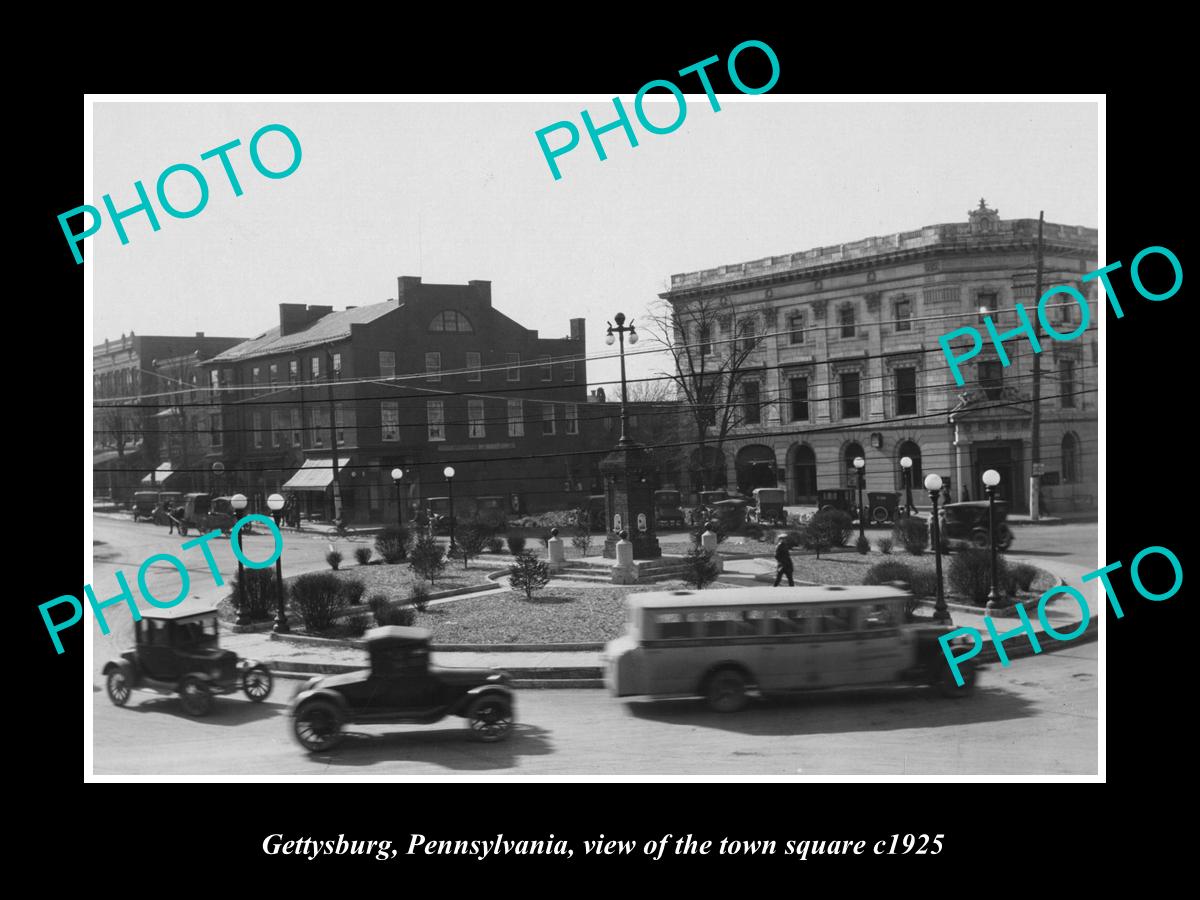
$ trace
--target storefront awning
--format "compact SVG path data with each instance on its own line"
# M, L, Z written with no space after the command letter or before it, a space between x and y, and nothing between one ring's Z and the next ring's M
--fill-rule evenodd
M149 486L154 485L161 486L165 485L166 481L174 474L170 462L162 462L153 473L148 474L142 478L141 483Z
M285 491L324 491L333 481L333 470L332 459L328 458L305 459L303 464L281 488ZM339 472L349 465L350 458L339 458L337 462Z

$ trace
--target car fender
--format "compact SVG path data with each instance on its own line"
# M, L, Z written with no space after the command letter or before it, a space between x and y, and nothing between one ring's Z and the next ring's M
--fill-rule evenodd
M469 707L478 699L487 695L496 695L506 700L511 707L515 707L515 695L512 689L506 686L497 684L479 685L468 690L452 709L452 714L461 716L466 714Z
M243 673L258 666L262 666L264 668L268 668L265 664L257 660L246 658L239 658L236 666L238 671Z
M122 671L128 681L132 682L134 677L133 667L128 660L120 659L108 661L104 666L102 673L105 677L113 671Z
M178 685L182 686L183 681L189 678L195 678L206 685L216 685L216 680L212 678L210 674L204 671L193 671L183 674L178 680Z
M344 696L338 692L329 689L318 688L301 692L294 697L289 708L289 715L294 716L301 706L313 699L322 699L331 702L340 710L347 720L353 719L353 714Z

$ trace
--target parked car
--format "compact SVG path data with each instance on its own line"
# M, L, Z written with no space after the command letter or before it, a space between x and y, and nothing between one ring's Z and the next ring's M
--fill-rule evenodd
M760 525L767 524L785 525L788 521L785 510L786 490L778 488L757 488L753 490L754 504L749 513L751 520Z
M191 493L184 496L184 513L180 526L180 534L187 535L189 529L194 529L202 533L218 530L228 535L239 518L233 508L229 497L213 497L205 493Z
M654 493L655 520L657 525L677 525L682 526L684 522L684 515L681 506L681 492L677 490L659 490Z
M975 548L987 549L989 545L988 526L988 501L968 501L948 504L941 509L939 515L939 527L943 550ZM995 501L995 540L997 549L1007 551L1013 543L1013 534L1006 522L1008 510L1007 501Z
M451 515L450 499L446 497L430 497L428 501L428 518L436 534L448 533L452 522L456 523L455 517Z
M134 623L135 646L103 666L107 694L113 704L120 707L127 705L133 690L140 689L179 694L184 709L189 715L204 716L212 711L216 695L242 690L250 701L261 702L271 693L273 682L271 672L262 664L252 659L241 659L232 651L221 649L219 643L219 622L216 610L187 611L172 608L143 611L141 620Z
M507 499L503 496L480 496L477 501L477 519L486 527L496 529L504 528L508 521L508 506Z
M893 523L897 520L901 507L901 492L867 492L867 506L871 521L878 524Z
M451 714L467 719L472 737L485 742L499 741L509 736L514 717L514 693L508 673L494 668L449 668L430 665L429 631L420 628L388 626L371 629L365 636L371 668L346 674L314 677L303 685L290 704L294 736L304 748L314 753L330 750L342 741L345 724L433 723Z
M132 507L132 515L135 522L142 519L153 520L156 510L160 507L159 493L155 491L138 491L133 494Z
M841 510L853 516L857 516L857 512L855 500L855 490L850 488L834 488L832 489L818 489L817 494L817 508L822 511L832 508Z

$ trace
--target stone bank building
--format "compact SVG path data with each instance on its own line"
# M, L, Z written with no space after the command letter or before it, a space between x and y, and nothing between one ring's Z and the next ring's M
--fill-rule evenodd
M1016 512L1028 510L1029 476L1033 473L1032 432L1033 352L1024 336L1004 343L1012 364L1003 366L984 330L983 315L989 312L1001 333L1017 326L1014 304L1020 301L1036 324L1037 219L1003 219L982 200L962 221L672 276L670 290L660 295L679 310L691 303L720 303L719 338L755 341L737 397L746 407L717 464L729 487L784 486L792 504L815 504L817 489L855 486L853 458L865 457L867 491L902 490L901 457L914 459L914 501L925 506L929 497L918 485L933 471L950 484L953 499L982 499L982 473L991 467L1001 473L1000 493ZM1097 509L1098 398L1095 282L1080 284L1080 276L1098 267L1096 229L1047 222L1044 226L1044 288L1071 283L1089 298L1091 327L1074 341L1056 341L1041 333L1040 376L1040 448L1043 509L1050 514ZM938 343L939 336L968 324L985 335L981 354L961 366L965 385L957 386ZM1047 308L1048 318L1062 334L1078 326L1080 311L1069 297ZM679 478L688 489L686 466Z

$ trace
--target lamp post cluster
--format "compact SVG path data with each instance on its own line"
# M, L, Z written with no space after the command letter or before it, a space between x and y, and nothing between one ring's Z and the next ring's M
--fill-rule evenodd
M853 465L857 474L857 487L858 513L860 537L860 541L865 541L865 522L866 512L863 501L863 493L865 485L865 459L860 456L853 459Z
M627 430L628 415L627 410L627 386L624 347L626 334L629 334L629 345L635 345L639 339L632 319L629 325L625 326L626 317L623 312L619 312L613 317L617 324L607 323L606 344L611 346L615 341L619 340L619 347L621 382L621 430L619 445L624 446L631 443Z
M936 601L933 619L940 623L948 622L950 617L945 603L941 555L943 544L938 504L943 481L939 475L931 474L924 479L924 486L928 490L932 506L931 527L931 538L935 555L936 587ZM997 548L995 530L995 496L1001 477L995 469L989 469L983 473L982 480L988 500L988 537L990 557L990 589L986 608L992 610L1004 605L998 589L997 564ZM906 473L910 467L905 466Z

